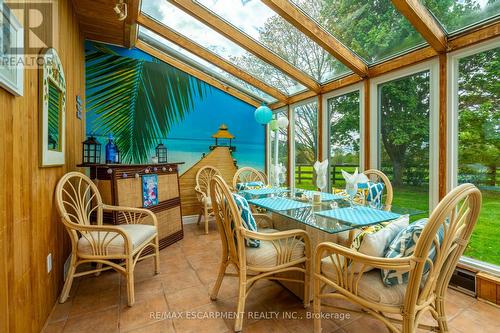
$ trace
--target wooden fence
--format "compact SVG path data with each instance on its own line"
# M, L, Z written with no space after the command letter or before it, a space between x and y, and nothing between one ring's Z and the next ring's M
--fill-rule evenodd
M413 166L405 166L402 180L403 184L417 186L427 184L429 183L429 168L421 165L415 165ZM494 187L500 184L500 167L498 167L493 172L476 175L460 173L459 180L461 182L471 182L479 186L492 186ZM341 171L342 169L350 173L352 173L358 165L356 164L338 164L330 166L331 185L334 186L338 183L343 185L344 181ZM314 175L313 166L306 164L297 164L295 168L295 178L298 184L307 183L313 183ZM384 172L391 180L393 175L393 171L392 167L382 167L381 171Z

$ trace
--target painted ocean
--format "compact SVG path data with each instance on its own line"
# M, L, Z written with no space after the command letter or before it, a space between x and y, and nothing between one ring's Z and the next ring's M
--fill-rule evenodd
M168 160L174 162L185 162L185 164L180 167L181 174L202 158L203 153L208 154L210 151L209 146L214 144L213 138L209 140L197 139L167 139L165 143L168 149ZM238 167L249 166L260 170L264 170L265 158L262 148L262 145L251 143L243 143L235 141L233 143L237 151L233 155L234 159L236 159Z

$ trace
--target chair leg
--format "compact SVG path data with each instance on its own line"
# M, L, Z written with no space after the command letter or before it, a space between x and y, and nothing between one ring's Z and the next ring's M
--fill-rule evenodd
M130 307L134 304L135 300L134 287L134 274L133 259L134 258L130 257L127 259L126 268L127 289L128 302L128 306Z
M246 286L246 276L240 273L239 290L238 303L237 308L236 319L234 329L235 332L241 332L243 323L245 307L247 289Z
M98 270L102 269L103 265L102 263L97 263L96 268L96 269L100 269ZM100 276L101 272L102 271L99 271L95 273L95 275L96 277Z
M445 311L444 297L440 297L436 302L436 309L438 314L437 323L438 321L439 330L440 332L445 333L449 332L448 327Z
M209 218L208 209L206 206L204 209L204 214L205 230L205 234L208 234L208 226Z
M60 303L64 303L67 299L69 296L74 277L74 274L76 270L76 255L72 254L70 264L69 270L64 285L59 301Z
M314 333L320 333L322 329L321 326L321 300L319 295L321 290L320 289L320 281L317 277L313 277L313 313L314 329Z
M159 239L158 234L155 238L155 259L154 257L155 263L155 273L158 274L159 274L160 270L160 260L159 243Z
M403 333L415 333L415 317L413 316L403 315L402 330Z
M310 259L307 259L305 263L304 284L304 308L309 308L311 299L310 301L311 293L310 288L311 268L311 263Z
M228 265L228 261L226 259L225 263L224 261L220 263L219 269L218 276L212 290L210 298L213 301L217 300L218 293L226 271Z
M197 224L198 225L200 224L204 209L202 208L200 212L198 217Z

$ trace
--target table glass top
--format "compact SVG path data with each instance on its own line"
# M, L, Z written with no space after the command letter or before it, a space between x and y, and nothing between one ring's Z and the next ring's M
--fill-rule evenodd
M246 191L242 193L248 200L249 204L265 209L268 211L285 217L332 234L392 220L402 215L409 215L411 216L424 214L424 211L393 206L388 210L383 207L377 209L356 204L351 208L345 196L339 195L333 195L329 193L321 193L322 202L313 204L311 199L314 193L318 194L321 192L297 189L291 190L285 189L280 191L269 191L271 194L264 195L255 193L254 196L251 191Z

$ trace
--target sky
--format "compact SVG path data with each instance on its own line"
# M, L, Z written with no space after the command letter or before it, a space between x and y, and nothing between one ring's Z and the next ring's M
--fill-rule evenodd
M235 44L190 16L167 1L149 0L142 0L142 10L149 15L150 15L201 44L217 48L231 56L240 56L246 53L244 49ZM273 11L259 1L253 0L199 0L198 2L221 16L256 39L258 38L258 28L263 26L267 19L275 15Z

